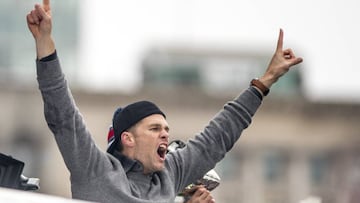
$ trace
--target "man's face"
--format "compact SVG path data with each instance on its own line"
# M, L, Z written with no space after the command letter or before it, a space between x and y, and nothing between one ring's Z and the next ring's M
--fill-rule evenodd
M134 154L134 158L139 161L143 164L145 174L153 172L162 170L164 168L165 158L166 153L168 144L169 134L169 130L168 123L162 115L158 114L153 114L143 119L133 127L135 128L131 132L134 136L135 143Z

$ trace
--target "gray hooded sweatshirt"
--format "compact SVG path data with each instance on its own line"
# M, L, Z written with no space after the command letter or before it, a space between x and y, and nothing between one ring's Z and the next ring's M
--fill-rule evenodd
M148 175L143 174L141 163L130 159L119 153L114 156L107 153L97 147L74 101L60 66L59 60L56 56L54 60L46 61L36 61L37 67L37 77L44 104L44 112L46 121L54 136L67 168L70 172L71 189L73 198L104 203L172 203L178 193L184 189L187 185L194 182L215 166L235 144L243 130L249 126L252 117L260 105L262 99L258 92L253 87L249 87L238 97L224 105L223 109L219 111L202 131L189 140L185 148L166 155L165 169Z

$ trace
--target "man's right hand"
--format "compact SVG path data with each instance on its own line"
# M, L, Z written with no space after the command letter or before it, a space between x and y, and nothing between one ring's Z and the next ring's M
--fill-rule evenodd
M26 16L27 20L28 27L34 38L36 43L37 57L39 59L40 59L54 53L55 49L54 41L53 40L51 34L52 29L52 25L50 5L50 0L43 0L43 4L42 5L36 4L35 5L33 10Z
M196 190L191 197L186 203L215 203L215 201L213 197L211 195L210 191L208 191L204 186L198 185L200 186L194 186L194 188L192 189Z

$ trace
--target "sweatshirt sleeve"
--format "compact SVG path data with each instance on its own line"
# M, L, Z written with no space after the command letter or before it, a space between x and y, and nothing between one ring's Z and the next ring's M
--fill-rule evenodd
M37 78L44 104L44 112L46 121L55 138L57 144L67 167L71 174L71 179L78 178L93 177L99 174L101 174L106 167L110 167L110 164L106 164L107 161L106 154L102 152L95 144L91 136L75 103L66 81L60 65L59 59L56 57L52 60L40 61L36 60L37 70Z
M189 184L194 182L206 174L205 173L214 168L217 163L222 160L225 155L233 146L239 138L243 130L247 128L250 124L253 116L260 105L262 101L262 97L259 97L254 87L249 87L239 96L232 101L225 104L222 110L218 112L215 116L204 129L204 130L193 138L189 140L187 144L184 148L168 154L168 166L173 174L175 182L179 184L175 185L177 191L180 191Z

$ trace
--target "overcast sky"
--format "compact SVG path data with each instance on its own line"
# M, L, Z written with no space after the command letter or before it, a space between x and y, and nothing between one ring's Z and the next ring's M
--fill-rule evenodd
M141 75L138 63L143 56L145 49L155 44L182 44L186 43L190 46L221 46L228 49L261 50L265 49L270 52L275 49L279 28L284 28L284 48L292 48L297 55L304 57L303 70L304 87L308 98L314 101L343 101L360 102L360 69L355 60L359 54L358 48L360 44L360 24L359 1L353 0L332 1L318 0L304 0L300 1L288 0L186 0L137 0L127 1L101 0L83 0L81 7L81 32L87 35L81 35L79 52L81 67L84 73L80 79L84 82L91 81L90 88L99 90L113 88L124 91L131 91L141 86Z

